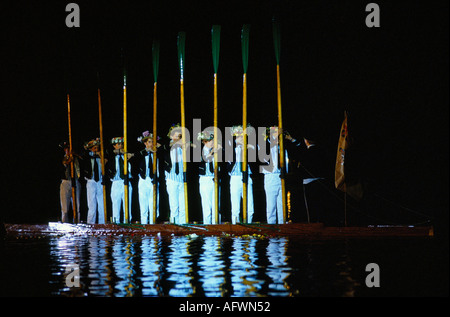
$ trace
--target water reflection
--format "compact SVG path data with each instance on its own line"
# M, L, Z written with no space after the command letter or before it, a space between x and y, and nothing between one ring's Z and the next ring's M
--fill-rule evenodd
M271 279L269 286L269 290L268 295L279 295L286 296L290 295L290 288L286 281L290 274L290 268L288 267L286 254L287 244L287 239L283 238L269 240L266 253L269 261L269 264L267 268L267 274Z
M37 238L20 238L4 240L0 247L0 296L204 296L301 296L305 297L330 296L416 296L420 294L432 294L441 296L448 288L440 270L449 266L439 265L429 271L429 258L438 258L445 254L444 247L432 240L390 239L332 240L320 241L297 238L268 238L264 239L228 237L176 237L170 238L118 236L75 236L68 235ZM382 267L384 286L379 288L368 288L365 284L367 273L364 269L368 263L377 263ZM79 267L80 277L80 287L69 287L66 283L69 276L66 270L74 265ZM415 283L411 283L410 276L416 276Z
M257 296L261 295L278 296L288 296L290 292L287 280L292 269L287 263L286 251L288 242L286 238L259 239L255 238L203 237L170 237L166 238L148 237L53 237L50 242L50 255L54 264L51 269L54 277L53 283L57 289L53 294L75 296L83 295L98 296L201 296L211 297L234 296ZM80 288L66 286L66 267L74 264L80 266Z
M352 271L351 248L344 242L327 244L299 243L284 237L273 238L231 237L207 237L201 236L165 237L127 236L117 237L93 236L79 237L64 236L50 238L51 287L53 295L80 296L168 296L172 297L187 296L214 297L283 296L354 296L357 288L360 284ZM67 268L74 264L80 267L80 288L68 287L66 283Z

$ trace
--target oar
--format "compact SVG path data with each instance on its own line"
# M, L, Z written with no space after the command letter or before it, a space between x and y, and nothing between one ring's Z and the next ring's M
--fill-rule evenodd
M158 180L157 173L157 154L156 150L157 146L157 82L159 67L159 50L160 46L159 41L155 40L154 39L152 47L153 70L154 80L154 85L153 90L154 88L153 101L153 153L154 157L153 162L153 173L154 177L153 190L153 224L156 224L156 220L157 216L156 217L157 203L157 184Z
M186 134L184 130L186 126L185 123L185 116L184 93L184 85L185 45L185 32L179 32L177 40L178 52L178 59L180 70L180 93L181 115L181 124L183 131L182 135L182 139L183 171L184 192L185 206L185 219L186 223L189 223L188 210L188 194L187 187L186 164Z
M105 160L103 132L102 110L101 101L99 73L97 71L98 93L98 106L99 120L100 140L101 160L102 178L103 186L102 184L103 192L103 197L104 215L105 225L107 222L107 206L106 195L105 174Z
M276 68L277 72L277 93L278 115L278 134L280 150L280 165L281 173L280 173L282 193L283 219L281 223L286 223L286 201L285 178L285 160L284 143L284 139L282 117L281 89L280 82L280 36L281 38L280 27L278 22L274 17L273 22L273 37L275 53L276 60L277 66Z
M127 100L126 85L127 85L126 81L127 75L125 61L125 57L122 50L123 66L123 121L124 155L124 191L125 213L125 223L129 223L129 207L128 184L129 182L128 177L128 163L127 132Z
M69 151L71 159L71 176L72 198L73 216L73 220L75 224L78 223L77 214L76 194L76 183L74 175L75 174L74 167L74 159L72 149L73 149L72 142L71 120L71 116L70 97L68 93L67 95L68 117L68 123L69 145Z
M243 222L247 224L247 184L248 180L247 161L247 75L248 61L249 39L249 35L250 25L246 24L242 26L241 37L242 54L243 66L243 138L244 142L243 149L243 160L242 164L243 184Z
M219 186L218 163L218 155L217 151L218 147L218 111L217 88L217 75L219 62L220 40L220 32L221 28L220 25L213 25L211 30L212 36L212 52L214 71L214 150L214 186L215 208L215 223L218 224L219 222Z

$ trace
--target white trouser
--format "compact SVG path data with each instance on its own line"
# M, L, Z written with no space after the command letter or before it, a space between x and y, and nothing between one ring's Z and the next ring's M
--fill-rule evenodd
M68 214L71 203L73 208L72 199L72 187L71 180L66 180L62 179L60 186L60 191L61 213L61 222L65 223L68 222L68 218L69 218ZM81 191L80 184L78 180L76 180L76 198L77 218L80 222L80 195Z
M104 214L103 193L103 187L100 181L96 182L95 180L87 180L86 186L87 194L88 213L87 218L87 224L95 224L96 216L98 210L98 224L105 224Z
M141 221L140 219L141 224L154 224L153 219L154 212L153 201L153 185L152 181L150 177L146 177L145 179L139 178L138 188L140 209L140 215ZM159 203L158 186L157 184L156 196L157 194L156 211L156 217L160 216L159 215Z
M239 221L240 207L241 198L243 197L243 187L242 176L230 176L230 194L231 200L232 220L233 225ZM252 181L251 177L248 177L247 190L247 222L251 223L252 221L254 210L253 194L252 185Z
M217 224L215 217L215 190L214 177L206 176L199 176L199 188L201 197L203 216L203 224Z
M184 187L184 182L178 182L168 179L166 181L166 186L169 197L170 217L169 221L172 223L181 224L186 224L185 206Z
M113 222L118 223L120 222L120 216L125 213L125 203L124 188L125 188L123 180L117 180L112 182L111 189L111 197L113 214ZM128 187L128 191L129 197L128 201L129 209L128 208L129 214L129 219L131 219L131 212L132 190L132 186L130 181ZM122 220L125 222L125 215Z
M267 224L283 224L283 213L282 196L281 179L279 173L269 173L264 175L264 186L266 197L266 208Z

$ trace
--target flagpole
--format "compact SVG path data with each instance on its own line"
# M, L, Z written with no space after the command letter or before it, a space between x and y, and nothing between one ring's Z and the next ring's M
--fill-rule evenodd
M242 26L241 39L242 50L243 66L243 111L243 142L244 140L243 149L243 160L242 164L243 184L243 222L247 224L247 213L248 189L247 184L248 180L247 161L247 102L247 77L248 57L249 35L249 31L250 25L246 24Z
M78 223L77 211L76 194L76 186L74 166L74 159L72 151L73 150L72 141L71 120L71 115L70 98L68 93L67 95L68 117L68 123L69 145L69 151L71 159L71 179L72 199L73 219L74 223Z
M180 70L180 95L181 117L181 125L183 130L186 128L185 121L185 115L184 92L184 67L185 45L185 32L178 32L178 55ZM186 173L186 135L185 130L182 133L182 145L183 167L183 176L184 188L185 210L185 219L186 223L189 223L188 206L187 176Z
M129 198L128 194L129 190L128 185L128 163L127 130L127 91L126 75L125 58L123 55L124 63L124 69L123 92L123 127L124 149L124 187L125 219L124 223L129 223Z
M153 107L153 158L154 156L153 163L153 173L154 177L153 190L153 224L156 224L156 220L157 218L156 214L157 206L157 184L158 180L157 169L157 154L156 150L157 146L157 81L159 66L159 42L154 40L153 42L152 49L153 66L154 80Z
M345 190L344 195L344 224L346 228L347 226L347 193Z
M218 224L219 222L219 186L218 163L218 109L217 88L217 84L218 76L217 76L219 60L220 42L220 32L221 28L220 25L213 25L212 30L212 49L214 72L214 192L215 204L214 208L215 212L215 223Z
M277 65L276 69L277 71L277 93L278 115L278 133L280 149L280 165L281 173L280 173L282 193L283 223L285 223L287 218L286 215L286 200L285 177L285 170L286 172L285 164L284 141L283 125L282 120L282 110L281 95L280 72L280 61L279 63L280 55L280 29L278 21L273 18L273 32L275 53Z
M103 199L104 215L105 225L107 222L107 205L106 196L105 175L105 162L104 147L103 130L102 113L101 98L100 89L98 86L98 103L99 121L100 139L101 161L102 179ZM99 83L99 75L97 72L97 78Z

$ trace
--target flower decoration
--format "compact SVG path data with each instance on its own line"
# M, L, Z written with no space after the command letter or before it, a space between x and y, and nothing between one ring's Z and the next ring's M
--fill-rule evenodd
M170 136L173 130L177 128L181 128L181 126L178 122L177 124L172 124L172 125L169 129L169 131L167 135L170 139Z
M137 141L143 143L147 141L149 139L153 139L153 133L151 133L148 131L144 131L142 134L142 136L139 136L137 139ZM158 140L160 139L158 135L156 138Z
M100 138L95 138L97 139L93 139L89 141L85 142L84 147L87 151L88 150L93 147L97 145L100 145Z
M124 138L122 137L115 137L111 139L111 144L115 144L122 143L124 142Z
M244 135L244 131L242 125L234 125L236 126L232 126L231 131L232 136L242 136ZM254 131L254 129L251 129L247 131L246 132L247 135L251 134L252 131ZM249 124L247 124L247 129L253 127Z
M204 132L199 132L197 136L197 140L204 140L209 141L213 139L214 139L214 134L212 132L206 131L202 131Z

